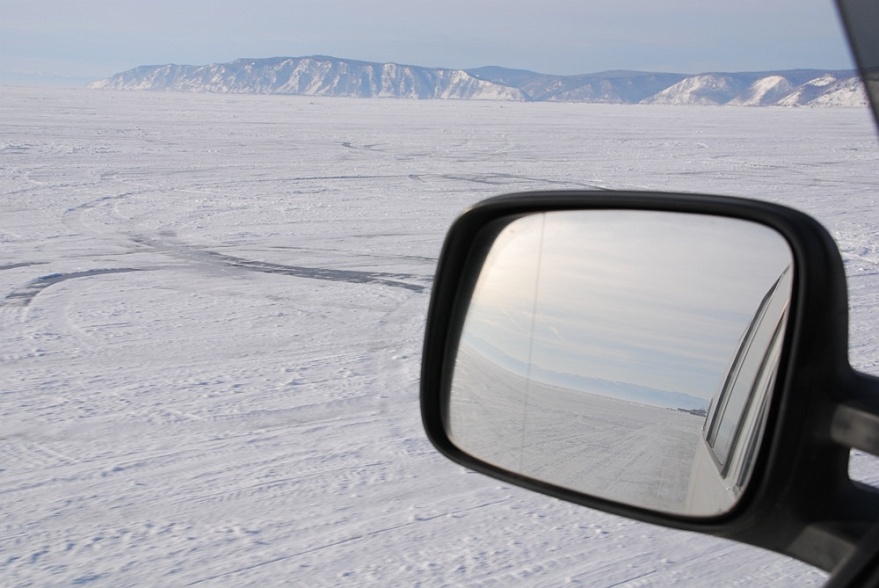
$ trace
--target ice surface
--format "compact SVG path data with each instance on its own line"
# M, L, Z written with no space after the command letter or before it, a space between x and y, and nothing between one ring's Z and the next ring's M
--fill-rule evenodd
M875 205L877 145L867 110L713 108L399 101L129 93L0 88L0 494L0 573L4 585L363 585L803 585L820 583L825 575L797 562L741 545L647 525L552 500L468 472L436 454L421 431L417 399L421 339L432 273L445 230L461 209L487 196L522 189L600 187L699 191L759 197L803 209L827 225L844 253L852 299L852 360L857 368L879 372L879 210ZM879 481L879 466L857 457L860 478Z

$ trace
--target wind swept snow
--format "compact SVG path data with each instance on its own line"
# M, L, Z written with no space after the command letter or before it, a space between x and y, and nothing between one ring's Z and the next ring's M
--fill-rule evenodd
M792 560L729 542L658 528L552 500L466 471L436 454L422 433L417 398L421 345L430 284L444 232L457 213L484 197L522 189L610 187L733 193L785 203L817 216L837 238L846 262L852 298L852 360L858 368L879 372L879 211L875 205L877 146L867 110L670 108L544 103L372 101L322 98L136 93L0 88L0 454L0 571L4 585L426 585L805 585L821 583L825 574ZM876 483L879 466L858 456L858 476Z

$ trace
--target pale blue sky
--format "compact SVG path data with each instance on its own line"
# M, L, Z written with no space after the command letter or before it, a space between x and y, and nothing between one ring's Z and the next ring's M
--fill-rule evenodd
M303 56L321 54L364 60L459 68L495 65L561 74L588 73L616 69L694 73L713 71L755 71L802 68L850 69L852 65L835 10L831 0L743 0L732 2L693 0L659 2L649 0L377 0L113 0L0 0L0 83L81 85L139 65L217 63L241 57Z

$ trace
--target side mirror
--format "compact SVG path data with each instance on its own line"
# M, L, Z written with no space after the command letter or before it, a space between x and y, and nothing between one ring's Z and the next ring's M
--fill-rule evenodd
M879 410L874 379L855 373L847 362L847 300L842 262L831 238L817 222L794 210L761 202L710 196L596 191L517 194L489 200L464 213L449 231L434 285L423 356L421 401L424 426L433 444L450 459L488 475L562 499L654 523L723 536L773 549L831 571L852 558L869 528L879 520L879 495L849 480L846 468L851 447L879 453Z
M792 252L783 237L764 225L745 220L670 211L590 210L539 212L499 222L470 298L459 337L447 401L446 429L451 441L465 452L509 471L580 492L634 506L684 515L703 516L727 513L747 486L778 367L792 285Z

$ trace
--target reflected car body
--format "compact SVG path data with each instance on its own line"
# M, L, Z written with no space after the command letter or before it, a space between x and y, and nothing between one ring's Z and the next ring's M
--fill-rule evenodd
M771 287L744 333L719 392L712 401L703 428L703 442L698 444L690 477L687 500L687 511L723 513L737 502L748 482L765 423L769 397L774 388L782 349L783 335L787 320L792 283L792 271L789 267Z

